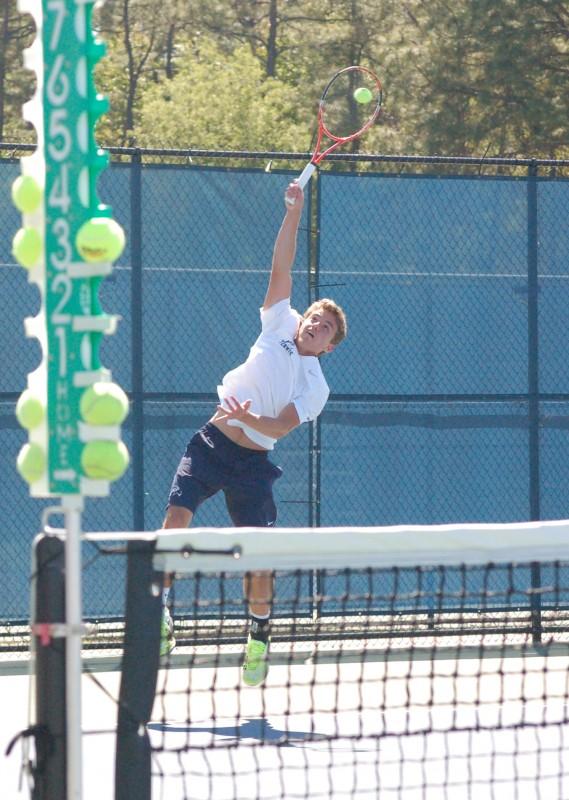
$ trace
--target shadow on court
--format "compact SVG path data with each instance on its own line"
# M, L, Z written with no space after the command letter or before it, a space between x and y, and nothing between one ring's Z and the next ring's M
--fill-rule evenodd
M273 727L267 718L257 718L247 719L236 725L222 725L203 726L149 722L147 729L166 733L209 734L213 736L225 737L223 745L237 743L243 740L256 740L263 743L269 742L285 747L293 747L299 744L327 740L328 736L314 732L284 730Z

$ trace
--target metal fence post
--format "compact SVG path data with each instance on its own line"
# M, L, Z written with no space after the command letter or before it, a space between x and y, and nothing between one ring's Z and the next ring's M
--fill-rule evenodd
M130 181L130 242L131 264L131 342L132 353L131 376L132 407L131 411L132 439L133 519L133 529L142 532L145 528L144 475L144 430L143 329L142 310L143 304L142 247L142 192L141 169L142 165L141 150L135 149L132 155Z
M529 463L529 511L531 520L539 520L541 515L540 502L540 443L539 420L540 411L539 390L539 350L538 305L539 288L538 277L538 231L537 182L538 166L533 161L528 168L527 191L527 257L528 279L528 441ZM531 615L532 635L534 643L540 642L542 633L540 593L535 592L531 597ZM531 563L531 587L536 590L541 586L541 571L539 563Z
M320 297L319 286L320 228L320 216L321 208L320 203L319 180L312 180L309 185L310 199L308 214L309 236L309 265L308 276L309 306ZM309 507L309 527L320 527L321 473L321 420L320 415L316 420L310 423L309 442L309 484L310 488Z
M530 520L540 520L539 450L539 343L538 318L538 252L537 165L533 162L528 169L527 196L527 254L528 276L528 358L529 442L529 488Z

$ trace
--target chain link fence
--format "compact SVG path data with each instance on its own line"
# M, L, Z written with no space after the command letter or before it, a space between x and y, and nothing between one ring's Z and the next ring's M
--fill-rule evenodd
M569 477L569 185L566 162L451 159L335 156L311 183L299 237L292 304L302 312L317 297L331 296L347 310L349 339L321 362L332 392L330 401L316 424L301 426L280 443L273 457L285 470L275 489L281 526L417 524L566 518ZM160 527L172 476L191 433L212 415L222 375L244 359L259 330L258 310L264 298L274 240L282 219L284 187L301 169L307 154L257 154L115 149L98 191L127 232L128 246L99 292L104 310L122 317L117 334L103 341L102 360L130 396L131 411L123 430L133 465L108 498L88 501L83 526L89 530L142 530ZM24 338L23 319L39 311L39 295L10 253L10 242L21 221L10 201L10 185L19 172L24 146L0 145L0 210L5 234L0 243L0 295L3 312L2 368L0 372L0 502L4 522L0 548L0 579L7 588L0 601L0 620L13 623L27 619L30 548L45 502L31 499L15 468L16 454L26 438L14 419L15 402L40 358L38 342ZM113 616L122 604L123 577L95 559L86 578L85 615ZM221 496L200 509L195 522L207 526L230 524Z

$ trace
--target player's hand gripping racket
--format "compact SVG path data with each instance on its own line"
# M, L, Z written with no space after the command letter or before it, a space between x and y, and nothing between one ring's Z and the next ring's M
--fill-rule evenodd
M318 115L318 130L315 148L311 159L297 179L298 185L304 189L319 163L330 153L340 146L357 138L373 125L380 112L382 103L382 86L376 75L369 69L359 66L350 66L339 71L334 75L325 88L319 104ZM320 151L324 135L332 142L326 149ZM286 197L287 205L294 205L294 198Z

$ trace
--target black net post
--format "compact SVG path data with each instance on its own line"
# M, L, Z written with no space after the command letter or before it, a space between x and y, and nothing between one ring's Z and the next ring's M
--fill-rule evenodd
M54 535L40 535L35 542L35 566L33 580L35 587L34 610L35 678L36 692L36 761L33 800L67 800L66 775L67 764L66 753L66 645L64 636L54 637L52 625L65 625L65 597L64 542Z
M146 726L150 718L154 700L159 663L159 651L163 576L153 570L154 542L132 541L128 543L128 553L125 639L121 671L117 733L115 781L115 800L151 800L151 747Z

